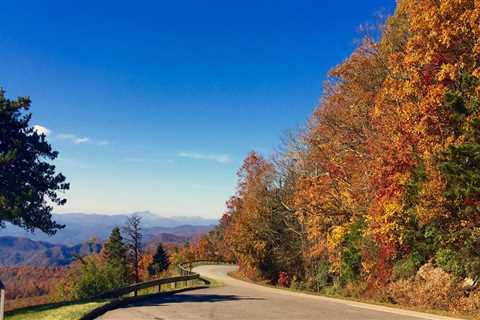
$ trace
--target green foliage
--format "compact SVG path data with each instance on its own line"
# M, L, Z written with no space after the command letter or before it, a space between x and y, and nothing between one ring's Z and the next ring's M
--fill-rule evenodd
M51 212L53 208L52 204L57 205L64 205L66 200L58 195L59 193L69 189L69 184L65 182L65 177L60 173L56 174L55 167L51 163L58 155L47 141L45 134L39 134L34 128L29 126L31 115L28 111L31 103L29 97L22 97L13 101L5 98L5 92L0 88L0 221L0 227L9 222L33 232L37 228L46 233L52 235L63 226L52 221Z
M436 253L435 258L436 264L445 271L453 275L458 278L464 278L466 275L466 271L464 262L465 262L461 255L454 251L449 249L439 249Z
M80 266L72 280L72 292L68 293L61 286L57 289L62 296L69 295L74 299L81 299L93 297L102 293L109 291L128 285L127 256L126 258L127 250L120 233L120 229L116 227L112 231L108 240L105 244L101 255L95 252L88 256L80 258Z
M350 226L347 234L344 241L343 246L341 250L341 260L340 279L342 283L346 283L355 281L359 278L361 269L361 242L363 238L362 232L365 227L365 223L364 219L360 218L352 224Z
M448 182L448 189L444 195L449 199L451 199L454 206L458 210L468 209L467 207L477 204L465 202L468 199L478 200L477 198L480 193L480 144L476 141L469 142L450 146L448 150L443 155L440 165L441 170Z
M151 276L156 275L157 275L162 272L168 270L169 266L170 266L170 262L168 253L165 251L161 243L157 246L157 248L155 254L154 254L152 263L148 266L148 271Z
M294 276L291 281L290 284L290 288L296 290L304 290L308 287L307 286L302 280L295 276Z
M479 265L480 253L479 249L480 239L474 227L474 222L480 211L480 120L475 114L478 110L478 97L472 97L458 90L454 93L450 92L445 96L445 103L454 110L454 114L462 116L458 132L459 142L452 144L438 156L438 167L446 181L446 188L444 196L448 202L449 215L442 220L437 222L438 228L443 231L439 234L442 245L446 248L436 251L436 262L445 270L451 272L458 277L467 275L475 276L480 274ZM463 75L461 86L462 90L478 82L478 80L468 75ZM463 223L458 226L458 221ZM453 228L454 224L458 227Z
M327 260L321 260L316 267L316 269L314 275L312 287L313 290L319 292L323 288L327 286L331 283L331 276L329 272L329 268L330 268L329 264Z
M394 266L392 276L393 280L407 279L415 276L416 273L419 268L425 261L424 257L416 251L415 251L396 262Z
M424 163L420 159L419 162L412 174L411 178L408 182L406 186L406 192L405 199L404 203L406 208L411 208L415 206L418 200L419 191L422 183L427 178L426 175Z
M322 293L328 296L335 296L339 295L342 291L342 286L339 281L334 281L332 284L322 289L321 292Z
M107 280L109 284L108 286L112 289L122 287L128 284L128 279L127 260L126 256L127 254L127 250L126 246L123 241L119 228L115 227L112 231L108 241L104 244L104 252L106 260L106 267L105 271Z
M107 277L106 269L104 265L100 263L97 254L92 255L81 259L81 265L79 275L75 281L73 290L72 295L74 299L84 299L93 297L107 291L111 289Z

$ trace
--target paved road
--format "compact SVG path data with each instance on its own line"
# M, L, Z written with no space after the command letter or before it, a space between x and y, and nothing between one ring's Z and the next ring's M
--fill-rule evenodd
M340 320L349 319L353 320L368 319L408 320L423 319L454 319L390 308L298 293L255 285L228 277L227 273L236 268L232 266L199 266L193 270L204 276L222 281L226 286L216 288L202 289L154 299L109 312L98 319L105 320L213 320L227 319L278 320L282 319L295 320L314 320L325 319Z

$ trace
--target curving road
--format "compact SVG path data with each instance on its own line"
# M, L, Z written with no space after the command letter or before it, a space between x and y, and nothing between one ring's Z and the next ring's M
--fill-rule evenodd
M324 319L340 320L349 319L355 320L366 319L412 320L419 319L455 319L398 309L299 293L260 286L231 278L226 273L235 270L235 266L220 266L210 265L197 267L193 270L206 277L222 281L226 285L221 287L197 290L164 297L156 298L151 300L108 312L98 319L105 320L205 320L228 319L276 320L283 319L294 320L299 319L303 320Z

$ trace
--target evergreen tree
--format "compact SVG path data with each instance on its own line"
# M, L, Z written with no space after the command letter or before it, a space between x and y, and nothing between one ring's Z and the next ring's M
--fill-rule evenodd
M109 286L113 289L114 288L118 288L124 286L128 283L127 258L127 250L126 246L123 241L119 228L115 227L112 231L108 241L104 244L104 252L106 263L106 277L109 282Z
M65 227L52 220L51 212L54 205L64 205L67 201L57 194L69 189L69 184L65 182L65 177L60 173L55 173L55 166L50 163L58 156L58 152L54 151L46 139L46 134L37 128L28 126L32 114L28 112L31 102L28 97L21 97L13 101L5 98L5 93L0 87L0 228L7 221L32 232L37 228L51 236L59 229Z
M161 243L160 243L157 247L155 255L153 256L153 260L152 262L148 267L149 274L153 276L153 275L157 275L161 272L166 271L170 265L169 256L167 252L164 249Z

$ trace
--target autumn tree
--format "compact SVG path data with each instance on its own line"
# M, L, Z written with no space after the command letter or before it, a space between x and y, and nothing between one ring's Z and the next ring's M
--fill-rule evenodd
M252 276L275 278L279 271L275 261L274 248L278 245L279 235L278 225L275 221L277 217L273 209L279 205L274 201L273 170L272 164L255 152L250 152L238 172L238 179L237 195L231 198L227 205L228 209L227 215L231 216L232 220L228 226L226 242L230 245L240 265L243 272Z
M21 97L16 100L10 100L5 97L5 92L0 88L0 226L4 226L5 221L33 232L36 228L50 235L64 227L52 220L51 213L54 205L64 205L67 201L59 194L69 189L69 185L62 173L56 173L56 167L50 163L59 156L47 141L45 133L37 130L29 124L31 119L31 113L29 113L31 102L28 97Z
M329 73L320 103L305 128L285 145L283 150L267 160L255 152L249 153L238 173L237 191L229 200L220 226L191 249L203 255L212 252L221 257L228 251L246 275L275 281L281 273L283 285L290 278L293 284L319 291L326 286L334 288L351 287L353 283L364 283L369 290L386 286L396 281L419 281L418 272L440 268L446 278L452 277L454 282L467 277L477 280L480 275L480 66L480 2L472 0L406 0L398 2L394 14L386 20L379 38L365 37L351 55Z
M143 238L141 222L141 218L138 214L134 214L129 216L123 229L128 250L127 255L129 266L133 273L133 281L137 283L140 282L140 263L142 259L143 249Z
M474 1L402 1L397 8L396 16L401 16L408 29L402 46L388 57L391 68L379 92L373 116L373 124L376 129L376 143L372 145L372 171L374 175L372 185L376 191L370 214L370 230L385 249L382 254L389 259L380 259L391 265L396 261L401 262L407 255L416 267L436 255L439 261L452 259L445 257L463 248L460 256L471 262L477 266L478 252L473 249L477 244L475 239L478 209L475 205L475 191L460 191L459 185L467 184L466 189L475 190L475 178L471 174L475 169L474 151L475 119L479 116L475 106L478 95L478 80L479 73L477 64L479 28L478 4ZM462 165L467 161L470 172ZM458 175L462 178L452 178Z

